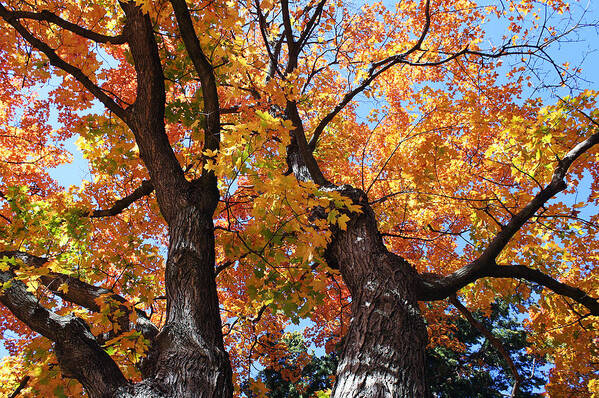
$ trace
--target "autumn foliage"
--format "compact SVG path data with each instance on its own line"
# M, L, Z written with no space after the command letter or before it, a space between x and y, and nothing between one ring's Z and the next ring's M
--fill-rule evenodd
M166 261L172 261L180 204L186 200L204 203L204 193L219 188L214 211L205 210L214 226L189 230L213 240L214 256L209 277L215 280L224 346L230 358L234 396L249 391L266 397L266 386L254 378L257 369L281 367L281 358L291 358L283 337L292 325L302 324L305 342L338 353L356 310L343 264L335 264L329 247L372 211L384 248L406 260L414 271L416 297L428 331L428 345L464 350L452 336L458 300L470 310L488 313L498 298L513 304L528 333L529 355L547 358L553 364L546 393L556 397L599 397L599 304L598 243L599 167L599 123L598 92L582 86L578 69L553 61L552 50L583 29L583 23L563 25L581 9L560 0L506 2L501 6L463 0L407 1L361 5L334 1L180 1L144 0L132 2L48 0L38 3L10 0L0 2L0 328L8 354L0 366L0 394L10 396L21 383L22 396L83 396L81 376L63 368L55 345L61 338L27 321L38 311L19 313L11 294L19 287L63 324L75 316L84 321L98 347L112 359L126 380L136 383L161 374L148 364L159 354L173 313ZM87 164L81 183L64 187L54 170L76 160L79 150ZM153 64L143 60L131 23L138 20L150 22ZM148 123L158 102L163 103L163 131L144 133L161 120ZM444 278L478 266L491 257L493 262L458 283ZM175 13L186 8L196 38L184 30L185 12ZM351 186L364 194L362 203L342 187ZM301 377L286 368L281 376L293 382ZM296 370L311 361L308 355L299 355ZM507 368L514 380L525 376ZM153 155L172 147L163 158Z

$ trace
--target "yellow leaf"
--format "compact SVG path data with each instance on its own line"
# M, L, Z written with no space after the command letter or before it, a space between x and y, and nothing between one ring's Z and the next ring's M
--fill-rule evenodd
M347 215L343 214L337 218L337 222L341 230L346 230L347 228L347 223L350 219Z
M67 292L68 294L68 285L66 283L62 283L58 288L57 290L66 294Z
M218 150L215 150L205 149L203 152L204 155L208 157L214 157L218 154Z

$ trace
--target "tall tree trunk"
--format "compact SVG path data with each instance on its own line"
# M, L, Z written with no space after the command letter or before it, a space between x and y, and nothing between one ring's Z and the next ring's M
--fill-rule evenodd
M332 398L370 397L375 398L425 397L427 393L425 377L425 349L428 339L426 327L417 302L417 293L420 280L415 270L403 259L387 250L378 231L375 216L369 205L365 194L359 190L345 186L340 191L362 206L363 213L353 216L346 231L336 231L326 253L328 264L338 267L352 295L352 318L345 340L337 371L337 380L333 390Z
M336 186L319 174L323 182L318 182L324 190L336 190L361 207L362 212L348 214L350 220L345 231L332 227L332 238L325 253L325 258L329 266L339 269L352 297L352 316L348 332L344 338L344 344L336 374L336 383L333 389L332 398L413 398L426 397L428 393L425 375L425 350L428 340L426 326L418 305L418 295L422 287L422 280L416 271L402 258L388 251L378 230L376 217L364 192L348 185ZM288 111L295 126L301 126L293 131L291 143L287 148L287 164L299 181L315 180L304 159L312 156L307 150L303 151L296 137L303 137L303 129L296 111L290 112L288 103ZM319 211L315 209L315 217Z
M165 325L156 338L143 370L144 376L171 398L195 397L199 398L210 397L227 398L232 396L232 372L228 356L224 348L219 306L214 273L215 250L213 216L219 199L216 178L213 173L205 171L201 178L191 182L187 180L168 140L164 125L165 92L163 71L151 19L133 2L121 4L127 16L126 31L137 75L137 95L135 104L128 109L131 113L127 121L135 136L143 162L147 166L155 191L160 210L169 227L169 247L165 275L167 310ZM206 129L205 146L217 150L220 124L218 114L212 116ZM214 81L210 98L205 94L204 100L211 104L208 114L219 109ZM188 29L192 21L184 9L186 4L178 2L178 15L186 20ZM213 79L211 67L205 65L209 70L199 74Z
M212 215L190 206L177 214L170 227L170 238L166 274L167 315L166 324L157 338L155 349L154 368L150 370L156 381L167 393L169 397L213 397L224 398L232 396L231 369L228 355L223 346L222 330L214 272L215 251Z

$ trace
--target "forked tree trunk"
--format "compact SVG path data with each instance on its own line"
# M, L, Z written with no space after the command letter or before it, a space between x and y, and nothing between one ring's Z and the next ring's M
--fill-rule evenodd
M366 196L361 191L345 186L340 191L362 206L363 213L349 221L347 231L336 231L326 254L329 265L338 266L352 297L352 318L345 340L337 371L337 376L332 398L356 398L360 397L379 398L414 398L427 396L425 376L425 349L428 339L426 327L418 305L416 293L419 281L416 271L402 258L391 253L385 248L378 230L374 214L367 202Z
M169 246L165 277L167 307L165 324L155 340L143 369L143 377L152 385L172 398L228 398L232 396L232 373L228 355L224 348L214 269L215 263L215 250L213 216L219 199L216 177L208 172L192 182L188 182L168 140L164 125L164 111L166 98L162 66L151 20L135 3L121 3L127 17L126 31L137 75L137 97L128 120L138 144L141 158L147 167L154 186L159 207L169 229ZM209 120L205 143L209 149L217 149L220 124L217 112ZM218 110L218 100L214 91L211 104ZM181 16L181 11L176 15L190 22L189 15ZM179 3L176 10L186 6ZM209 80L214 78L209 70ZM204 101L209 101L205 93Z

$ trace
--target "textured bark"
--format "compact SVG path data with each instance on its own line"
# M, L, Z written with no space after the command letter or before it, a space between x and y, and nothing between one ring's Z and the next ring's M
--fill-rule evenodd
M95 398L112 397L118 389L127 384L126 380L116 364L98 343L83 320L73 316L61 316L41 306L37 298L27 290L27 286L22 282L15 279L12 271L0 272L0 283L11 282L10 286L2 291L0 295L0 302L8 308L15 316L26 324L33 330L54 342L54 347L61 369L65 375L77 378L85 388L88 395Z
M301 145L299 141L306 142L300 119L292 111L295 104L288 104L287 112L296 127L292 134L291 144L287 148L287 161L289 169L299 181L315 180L324 190L336 190L362 207L362 214L348 214L350 221L345 232L333 227L332 238L325 255L328 265L339 270L352 296L352 317L348 331L344 339L344 344L336 374L336 383L333 389L332 398L356 398L360 397L385 398L409 398L424 397L428 395L425 377L425 350L428 340L427 330L418 305L418 296L422 289L422 280L416 271L402 258L388 251L384 245L377 226L376 218L365 193L348 185L337 187L329 183L319 170L316 161L306 145ZM312 162L311 168L306 159Z
M418 293L422 288L421 279L415 270L400 257L391 253L385 248L378 230L375 215L368 203L366 195L361 191L349 186L336 187L326 179L312 153L319 135L334 117L355 95L363 90L377 76L373 73L359 88L345 96L337 108L318 125L310 143L308 143L296 102L287 101L284 117L294 124L287 152L288 173L293 173L299 181L313 181L324 189L335 189L362 207L363 214L351 214L346 232L333 228L333 236L325 254L328 264L339 269L352 297L352 317L336 374L336 382L332 394L333 398L373 397L423 397L427 395L425 376L425 358L424 351L428 340L426 327L417 302ZM289 57L285 73L291 73L296 67L298 57L302 49L302 34L298 43L294 40L291 19L287 0L281 0L281 10ZM427 25L419 42L415 48L419 47L428 29ZM377 73L391 66L392 62Z
M496 260L507 245L526 223L530 221L548 201L567 188L566 177L569 169L576 160L599 143L599 133L595 133L573 147L558 163L553 173L551 181L538 192L520 211L514 214L508 223L504 225L477 259L447 276L423 281L420 300L440 300L448 297L455 293L463 287L483 277L504 277L523 278L545 286L558 293L571 298L586 306L595 315L599 314L599 301L576 288L560 283L537 270L533 270L523 266L498 266Z
M328 264L338 267L352 295L352 318L345 340L337 372L337 380L332 394L333 398L382 397L423 397L427 395L425 376L425 349L428 339L425 324L417 302L417 295L420 279L415 270L404 260L386 249L377 228L375 216L367 201L366 196L359 190L346 186L339 189L343 194L362 206L363 213L353 217L345 231L336 231L326 253Z
M163 329L156 339L156 344L153 350L154 367L148 371L167 393L169 397L232 397L231 370L228 355L224 349L214 273L214 241L212 217L192 207L189 207L179 213L172 224L166 273L167 319Z
M133 132L140 150L140 155L149 172L161 212L168 224L170 239L165 278L167 306L166 324L156 338L143 370L144 376L153 381L149 386L161 391L169 397L232 397L231 369L228 356L224 349L220 316L214 271L215 264L213 216L219 197L214 174L207 175L194 182L187 181L168 141L164 125L165 94L163 73L150 18L131 2L123 6L127 16L126 32L137 75L137 96L134 105L128 109L129 114L127 121ZM218 135L212 134L210 141L215 148L218 144Z
M122 4L127 18L125 30L135 67L137 79L136 101L127 110L126 122L133 132L140 151L140 156L149 172L160 210L167 223L170 224L177 211L186 205L187 193L189 185L185 178L183 170L177 160L166 134L164 120L166 99L164 81L164 76L151 21L147 14L143 14L140 8L133 3Z

